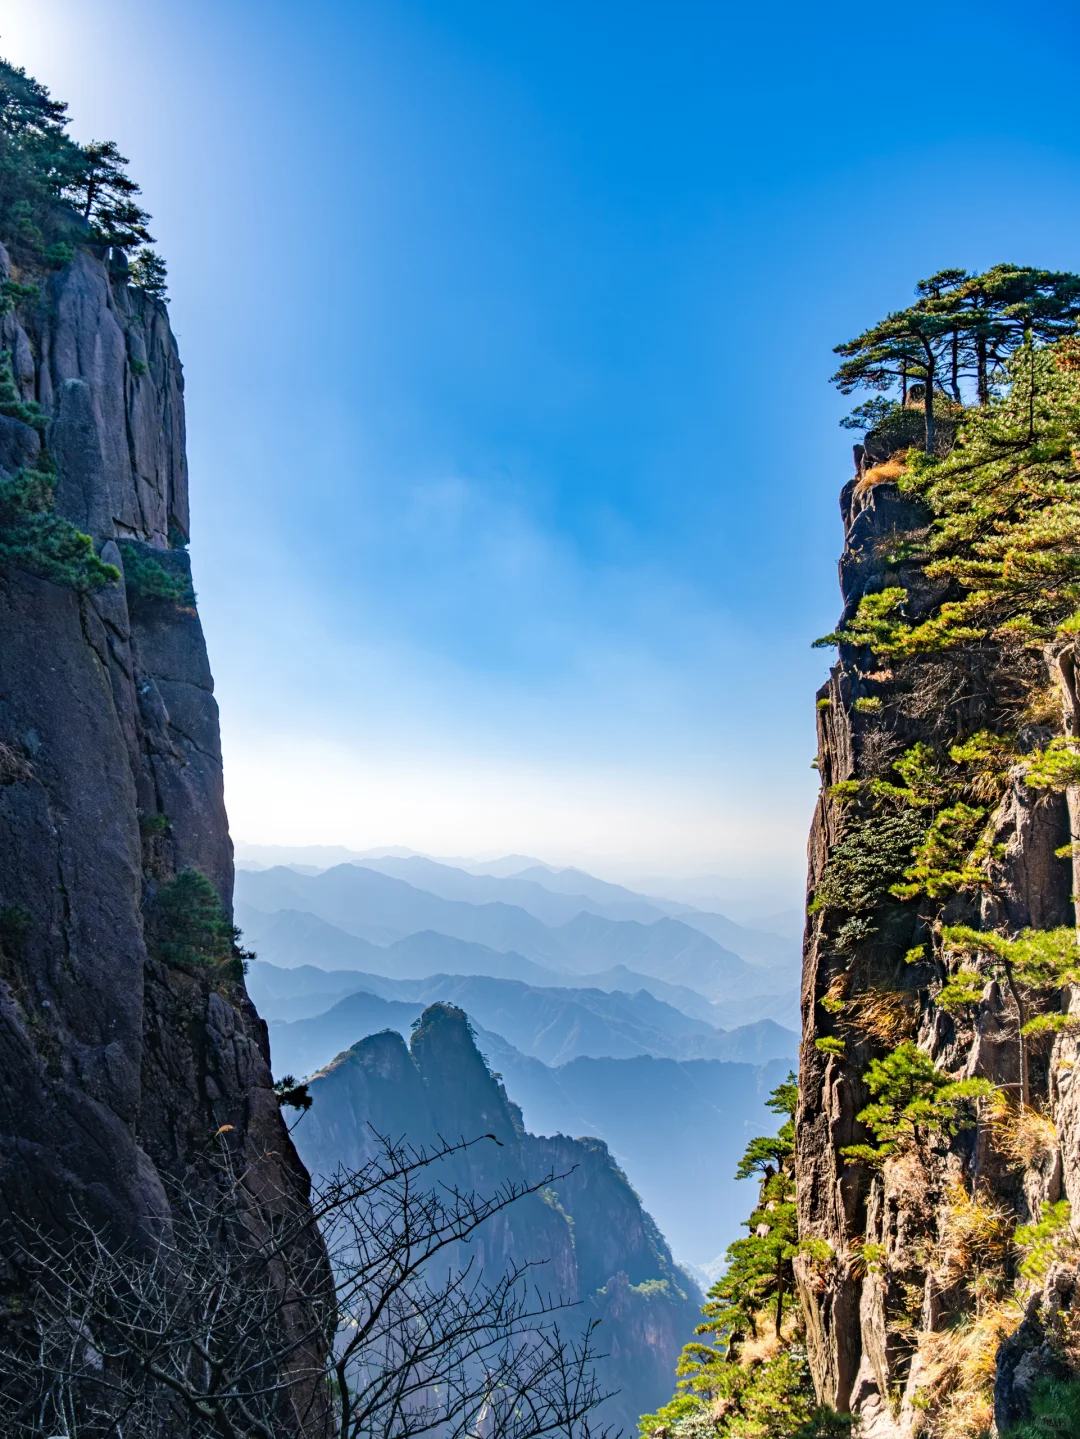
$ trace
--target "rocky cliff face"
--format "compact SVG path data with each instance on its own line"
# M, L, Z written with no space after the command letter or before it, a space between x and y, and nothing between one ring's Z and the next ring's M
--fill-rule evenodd
M290 1143L271 1086L265 1029L241 987L149 959L144 936L145 911L160 885L189 866L207 876L226 908L231 907L232 855L224 806L217 711L201 626L193 604L137 600L118 582L87 595L7 567L0 580L0 1211L9 1237L11 1220L62 1230L76 1211L120 1238L139 1239L170 1211L170 1187L211 1182L216 1144L274 1157L268 1183L286 1202L305 1201L307 1178ZM174 579L187 579L188 498L181 366L164 307L129 286L103 259L85 249L0 321L0 347L10 352L21 399L38 401L49 419L42 428L0 416L0 478L34 463L43 442L57 464L56 508L92 538L101 558L121 568L147 553ZM0 249L0 280L12 277L8 255Z
M1041 1374L1064 1372L1062 1343L1079 1316L1075 1269L1056 1260L1043 1283L1018 1284L1019 1254L1008 1238L1017 1223L1036 1223L1062 1197L1080 1205L1080 1120L1076 1038L1067 1032L1029 1043L1029 1129L1044 1126L1024 1144L1005 1142L985 1099L954 1132L928 1125L884 1164L843 1157L842 1150L871 1137L856 1117L872 1099L865 1078L868 1065L910 1038L951 1079L985 1077L1019 1114L1020 1050L1016 1009L1005 982L987 972L972 1003L947 1009L939 1002L949 968L940 958L941 922L1007 933L1073 924L1070 865L1057 852L1070 841L1065 796L1027 788L1015 768L991 800L986 866L994 884L961 886L944 907L889 893L911 861L911 843L860 817L858 794L875 781L900 784L894 762L920 742L937 751L976 732L1010 732L1023 752L1045 744L1050 731L1017 697L1053 683L1052 667L1036 652L1006 658L986 643L913 659L880 660L868 648L841 644L839 661L818 697L818 765L823 783L809 844L809 897L826 895L807 919L802 992L803 1040L796 1140L800 1234L828 1247L796 1261L815 1385L820 1400L860 1416L866 1439L926 1434L951 1439L1001 1432L1026 1413L1031 1383ZM927 534L928 513L888 481L877 483L857 451L860 473L842 491L845 546L839 571L847 620L863 595L903 585L914 621L935 612L946 592L906 557ZM847 908L827 896L847 882Z
M408 1049L397 1031L385 1031L360 1041L311 1081L312 1108L295 1130L300 1152L313 1174L332 1174L339 1164L356 1169L374 1155L378 1134L432 1149L439 1137L450 1141L490 1134L499 1142L480 1144L452 1163L441 1179L487 1197L505 1184L532 1184L549 1174L559 1176L541 1193L524 1197L483 1225L469 1245L469 1256L488 1275L499 1275L513 1265L542 1263L536 1281L543 1290L580 1306L579 1315L600 1320L598 1373L605 1388L620 1391L600 1409L600 1420L633 1433L638 1417L668 1396L680 1347L691 1335L699 1314L689 1284L675 1267L665 1242L601 1140L534 1136L524 1131L519 1112L479 1054L462 1010L440 1003L427 1009Z

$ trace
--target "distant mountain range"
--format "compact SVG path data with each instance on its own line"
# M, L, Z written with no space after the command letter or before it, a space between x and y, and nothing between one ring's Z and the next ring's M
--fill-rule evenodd
M518 855L486 865L442 863L407 852L361 856L326 849L305 872L283 865L237 873L237 921L261 958L250 965L248 988L269 1025L275 1074L316 1072L369 1035L389 1030L407 1038L427 1005L443 1001L468 1013L479 1044L534 1133L591 1134L606 1142L682 1257L706 1270L738 1232L747 1203L732 1175L747 1140L774 1123L762 1101L797 1059L799 1015L796 943L670 899L653 899L573 869L558 870Z
M476 1025L499 1035L521 1053L555 1066L583 1056L627 1058L639 1055L678 1058L711 1058L759 1063L774 1059L795 1060L798 1036L767 1019L726 1032L688 1015L643 989L630 993L592 988L533 987L516 980L474 975L437 975L409 980L347 972L324 972L310 966L288 971L256 960L249 968L248 988L262 1015L269 1020L274 1072L307 1075L364 1035L386 1027L405 1032L426 1006L440 1000L462 1007Z
M731 1180L746 1141L772 1122L762 1101L795 1061L798 1037L767 1020L723 1034L642 992L607 994L599 990L535 989L520 983L475 976L436 976L403 981L349 971L325 972L310 966L282 970L258 960L249 967L248 987L262 1014L268 1018L274 1073L302 1076L320 1069L369 1034L392 1029L407 1039L426 1006L438 999L455 1002L470 1015L479 1047L524 1112L526 1127L538 1134L594 1135L608 1143L680 1256L703 1267L737 1237L746 1202Z
M475 904L504 903L520 907L548 926L559 926L583 911L614 919L634 920L647 924L664 917L677 917L743 958L763 965L786 965L797 957L797 945L788 937L742 926L719 914L673 900L645 896L572 868L556 870L541 864L531 864L515 874L476 872L416 855L379 854L346 861L356 867L373 870L445 899ZM322 866L282 866L309 877L340 864ZM510 857L504 864L514 862L525 857Z
M349 946L348 937L389 952L397 940L424 931L483 947L496 954L517 956L550 971L584 977L620 966L665 983L691 990L712 1002L774 1001L754 1011L723 1016L730 1023L766 1016L795 1022L796 972L789 966L766 967L747 962L700 931L668 915L649 922L611 918L586 908L557 924L548 924L520 905L498 900L480 902L447 898L375 869L349 864L308 876L285 867L237 873L238 918L243 930L267 958L278 963L316 962L320 967L359 967L368 972L387 972L400 956ZM303 921L291 920L278 933L265 916L286 911L312 914L343 935L312 925L305 936ZM461 969L461 954L447 962L436 957L437 941L428 940L430 963L448 971ZM464 889L477 878L441 865L431 867L451 874L453 888ZM522 969L517 959L497 971L534 982L542 977ZM528 882L480 879L481 883L520 885ZM547 896L565 906L568 896ZM493 972L490 956L480 972ZM448 889L452 883L442 874L438 882Z

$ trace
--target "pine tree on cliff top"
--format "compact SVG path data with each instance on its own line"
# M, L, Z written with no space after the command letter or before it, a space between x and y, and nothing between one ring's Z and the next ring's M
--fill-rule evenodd
M149 215L136 201L140 186L126 173L127 160L112 141L80 145L67 134L67 107L22 69L0 59L0 238L23 264L63 264L72 258L74 246L82 240L127 251L153 242L146 227Z
M1009 360L1025 342L1049 343L1073 332L1080 317L1080 275L1001 263L980 275L957 269L945 269L917 283L915 305L892 313L860 335L834 349L843 361L833 379L844 395L865 387L884 395L899 390L901 407L918 395L924 412L924 448L929 455L935 452L936 411L945 392L957 406L964 401L962 381L973 380L978 404L987 404L1004 377ZM870 422L884 414L879 405L863 407Z

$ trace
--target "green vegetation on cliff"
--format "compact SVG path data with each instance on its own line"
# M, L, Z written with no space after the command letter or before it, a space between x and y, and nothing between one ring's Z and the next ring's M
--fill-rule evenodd
M841 347L837 385L880 392L845 422L867 429L846 504L845 620L819 644L838 644L841 656L820 714L823 846L812 893L814 1004L807 1069L819 1123L827 1094L843 1096L850 1118L814 1162L848 1188L849 1218L825 1221L802 1190L811 1226L838 1244L836 1263L824 1267L818 1325L844 1284L860 1286L859 1346L874 1353L874 1386L903 1429L949 1439L985 1439L996 1419L1002 1434L1068 1433L1069 1383L1032 1392L1030 1421L1009 1429L1028 1403L1001 1354L1041 1333L1043 1370L1079 1371L1080 1353L1069 1329L1037 1328L1046 1276L1075 1264L1076 1240L1062 1188L1055 1107L1076 1057L1060 1047L1079 1027L1072 996L1080 975L1074 912L1080 872L1080 276L1001 264L981 275L947 270L919 284L917 301ZM801 1258L796 1263L808 1309L818 1305Z
M121 578L118 568L101 561L95 552L92 539L54 511L53 502L56 475L47 451L41 450L35 464L22 467L9 478L0 478L0 575L6 570L19 570L82 592L92 591ZM0 369L0 395L3 391L3 373Z
M796 1296L793 1260L799 1252L794 1197L794 1117L799 1095L794 1074L774 1091L768 1106L786 1119L776 1136L754 1138L748 1145L735 1178L759 1178L758 1202L745 1223L751 1233L728 1247L726 1271L709 1292L698 1334L711 1336L711 1342L696 1341L686 1345L679 1360L677 1393L665 1407L640 1419L643 1439L815 1439L841 1439L850 1433L852 1420L816 1403L806 1355L801 1315ZM813 1246L803 1247L811 1263L824 1257Z
M195 973L209 971L227 981L241 983L249 955L239 946L240 932L232 923L210 881L195 868L186 868L160 887L148 910L146 926L147 949L151 957L172 966Z
M140 186L127 175L127 161L112 141L81 145L67 134L67 107L21 68L0 59L0 238L19 264L47 267L67 264L81 242L126 251L153 244L147 228L148 215L136 201ZM148 292L163 295L164 270L159 257L143 247L132 277L136 284L145 278Z

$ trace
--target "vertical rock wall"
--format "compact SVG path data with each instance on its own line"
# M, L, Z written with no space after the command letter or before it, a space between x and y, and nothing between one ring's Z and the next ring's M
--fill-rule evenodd
M307 1178L286 1132L271 1085L265 1028L239 986L224 990L207 979L149 961L143 935L143 910L156 885L187 866L199 869L231 908L232 854L224 806L217 706L196 609L169 604L129 607L122 582L88 596L16 571L0 576L0 916L22 915L19 933L7 927L0 956L0 1227L18 1221L63 1228L76 1210L121 1237L145 1235L169 1209L168 1185L209 1183L223 1125L235 1151L273 1155L270 1182L285 1202L306 1200ZM147 546L172 574L187 576L188 499L182 372L165 308L127 285L104 259L82 250L71 265L42 279L40 294L0 320L0 346L9 351L22 399L38 401L51 418L43 438L58 466L57 510L90 535L103 559L122 567L119 539ZM36 456L40 434L16 419L0 417L0 471L6 477ZM12 275L8 256L0 250L0 280Z
M871 1099L862 1075L891 1046L865 1027L844 1022L830 996L841 998L846 1017L868 993L895 995L894 1011L908 1016L901 1027L951 1077L983 1076L1015 1096L1019 1079L1017 1025L1006 995L992 982L968 1013L949 1015L931 1002L943 979L930 963L904 962L914 947L926 943L935 907L880 895L868 933L843 936L836 916L811 910L807 921L802 989L801 1101L797 1120L797 1184L801 1236L826 1243L830 1261L796 1260L815 1384L820 1400L860 1416L865 1439L985 1433L986 1428L941 1427L925 1341L971 1313L971 1295L950 1282L941 1258L945 1211L958 1186L1024 1223L1039 1219L1045 1204L1066 1196L1080 1214L1080 1118L1076 1039L1067 1035L1031 1047L1031 1100L1056 1123L1059 1149L1027 1169L1001 1160L983 1122L954 1136L927 1133L913 1151L881 1167L843 1158L842 1148L871 1138L856 1117ZM808 897L812 901L851 817L837 783L893 776L892 761L919 740L935 745L984 727L1015 733L1031 748L1047 740L1013 704L1012 676L992 651L956 651L916 662L880 661L865 649L845 645L818 699L818 766L823 784L810 835ZM944 920L989 929L1051 928L1072 923L1070 864L1054 853L1070 839L1064 797L1029 791L1017 778L992 815L996 853L993 892L958 894L949 901ZM839 570L846 620L864 595L894 584L908 589L910 612L916 620L943 599L917 566L905 562L903 541L925 537L928 516L890 482L866 485L857 474L841 494L846 543ZM1076 1275L1055 1269L1049 1292L1029 1298L1026 1322L998 1354L997 1423L1003 1427L1025 1411L1024 1385L1053 1368L1046 1327L1072 1303ZM822 1039L843 1040L843 1055L819 1050ZM1045 669L1037 654L1024 662Z

